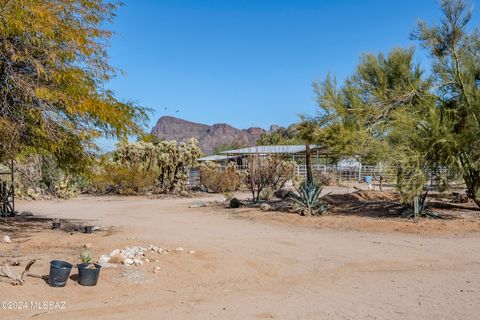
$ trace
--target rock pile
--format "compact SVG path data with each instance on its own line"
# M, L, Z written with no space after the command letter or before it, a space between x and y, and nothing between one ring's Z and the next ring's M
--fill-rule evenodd
M151 261L145 257L145 256L148 251L151 251L155 253L164 255L169 253L171 251L168 249L159 247L157 246L151 245L147 247L136 246L123 248L124 249L116 249L112 250L109 254L102 255L98 262L103 268L110 267L115 267L119 264L130 266L140 266ZM183 253L184 251L183 247L179 247L175 249L175 253ZM195 250L191 250L187 252L190 254L195 254Z

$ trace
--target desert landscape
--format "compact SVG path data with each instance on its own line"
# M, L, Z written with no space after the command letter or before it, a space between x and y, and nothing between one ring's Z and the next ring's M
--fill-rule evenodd
M480 320L480 63L479 0L323 1L297 0L273 1L65 0L0 0L0 320L49 319L165 319L406 320Z
M21 265L11 268L21 271L30 259L39 259L30 271L48 275L49 260L62 259L74 264L79 262L78 253L84 246L89 247L96 259L116 248L153 245L171 250L165 255L148 250L144 256L150 261L138 266L121 265L102 269L97 287L84 287L75 283L75 269L65 288L51 288L43 279L29 278L23 286L10 286L7 281L0 284L1 297L10 301L64 301L63 309L40 309L2 310L2 319L86 319L123 319L133 317L140 319L162 318L171 319L476 319L480 290L480 219L478 210L473 210L468 217L446 220L423 220L417 223L402 219L386 219L338 214L309 218L249 208L227 209L219 195L203 195L197 198L107 197L84 196L70 200L20 201L18 207L35 215L4 222L0 234L9 231L13 243L0 243L2 263L15 258ZM93 224L102 228L91 234L51 229L51 219L57 217L65 221ZM206 207L190 208L193 201L206 202ZM175 252L178 247L185 249L182 253Z

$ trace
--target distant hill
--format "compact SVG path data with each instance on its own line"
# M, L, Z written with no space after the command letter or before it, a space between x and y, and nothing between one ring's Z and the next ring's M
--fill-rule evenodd
M169 116L162 116L158 121L156 125L151 132L153 135L166 140L174 140L184 142L193 137L199 141L199 145L203 152L207 154L212 154L213 150L217 147L234 144L237 145L254 146L262 134L266 132L264 129L256 127L245 129L238 129L228 124L222 123L211 125L212 126L193 122ZM278 126L271 126L272 130L278 128Z

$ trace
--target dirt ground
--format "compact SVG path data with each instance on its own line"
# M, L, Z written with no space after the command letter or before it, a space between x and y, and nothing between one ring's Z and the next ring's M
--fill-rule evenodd
M30 271L48 275L50 259L61 259L77 264L79 250L89 242L95 258L116 248L139 245L154 245L174 249L180 246L188 250L195 250L196 254L147 254L148 258L156 261L136 266L103 269L97 287L82 287L75 282L76 269L65 288L50 288L43 279L29 278L24 286L11 286L4 278L0 284L1 301L26 302L19 310L0 310L0 319L268 319L478 319L480 311L480 215L478 210L461 209L469 213L445 220L423 220L417 223L394 217L361 214L355 211L337 212L327 216L309 218L248 208L230 210L218 205L196 208L188 208L194 200L215 201L219 195L207 195L197 199L154 199L143 197L83 197L67 200L20 202L17 209L33 211L35 217L0 222L0 236L7 234L13 239L11 244L0 242L0 264L15 259L22 265L11 268L20 272L31 258L39 259ZM104 227L92 235L76 232L53 231L49 229L52 216ZM39 308L44 301L62 302L49 308ZM153 273L154 266L160 266L161 272Z

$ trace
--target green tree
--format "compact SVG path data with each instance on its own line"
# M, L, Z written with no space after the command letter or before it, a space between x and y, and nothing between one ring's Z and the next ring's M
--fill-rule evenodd
M419 40L423 47L429 50L433 60L432 67L432 77L436 88L435 92L437 97L434 122L430 123L431 133L430 131L431 158L443 164L459 171L463 178L467 187L467 195L480 206L480 60L480 35L476 29L469 31L469 25L472 16L472 12L468 3L462 0L442 0L441 5L444 16L438 25L429 26L424 22L420 22L412 35L413 38Z
M220 154L221 152L230 150L234 150L248 147L248 145L243 142L235 141L229 144L225 144L219 145L214 147L213 152L214 155Z
M398 187L406 202L410 202L422 191L426 181L426 171L429 165L424 136L425 130L419 124L428 120L428 111L433 108L435 99L430 94L431 82L423 79L420 67L414 63L414 50L396 49L386 56L382 54L376 55L369 54L362 57L355 73L339 88L333 78L329 77L322 83L317 83L315 87L317 91L319 104L322 109L322 115L319 120L321 124L318 135L319 143L325 144L339 156L359 156L363 162L372 163L385 162L398 166Z
M419 65L414 62L414 50L396 49L387 55L364 55L354 75L339 88L335 80L329 77L322 83L317 83L315 87L322 112L319 139L340 155L359 155L363 161L375 162L384 161L398 166L398 187L407 202L424 189L427 179L425 170L447 167L453 172L462 175L467 187L467 195L480 205L480 98L480 36L477 31L466 31L472 15L467 2L460 0L443 0L441 4L444 17L439 25L429 26L421 21L411 37L419 40L424 48L429 49L432 59L431 77L425 77Z
M389 139L395 124L394 120L411 111L420 110L420 104L423 103L422 97L430 88L430 83L422 78L422 72L419 66L414 63L414 50L397 48L387 55L381 54L366 54L362 56L354 74L346 80L342 87L338 87L336 80L329 75L323 83L315 83L314 87L317 94L317 102L321 109L319 138L320 142L330 147L333 153L340 156L359 156L363 162L374 163L383 160L390 154L392 146Z
M118 101L112 92L105 88L106 83L118 72L109 64L107 48L112 32L103 27L113 18L118 5L100 0L5 0L0 2L0 161L15 157L21 152L53 155L63 170L74 171L79 169L89 160L89 154L95 146L95 138L102 136L123 138L140 133L142 126L147 118L147 110L131 103Z
M273 131L263 133L257 142L257 145L295 145L303 143L296 135L295 123L287 128L281 127Z

